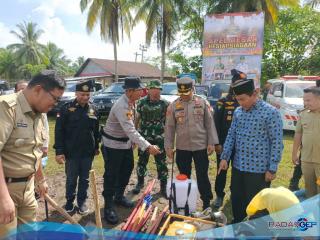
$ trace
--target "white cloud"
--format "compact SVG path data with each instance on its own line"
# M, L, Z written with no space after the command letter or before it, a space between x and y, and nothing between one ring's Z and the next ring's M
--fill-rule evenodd
M0 22L0 47L4 48L5 47L10 44L15 43L17 41L16 37L12 34L10 33L11 29L8 28L4 23Z
M40 42L45 44L49 41L55 43L58 47L63 49L68 58L75 59L80 56L98 58L113 59L113 45L110 43L103 42L100 37L98 23L91 35L86 32L86 13L82 14L79 5L79 0L52 0L48 1L32 0L19 0L25 3L38 1L38 6L31 11L27 17L28 21L32 21L37 23L39 28L44 30L44 34L40 37ZM125 34L124 40L118 47L118 60L135 61L135 52L141 53L138 46L145 43L145 27L143 23L139 23L131 32L131 41L129 41ZM6 26L0 22L0 44L6 45L17 41ZM157 48L155 43L152 43L150 48L144 53L144 58L159 56L160 52ZM138 56L138 61L141 61L141 56Z

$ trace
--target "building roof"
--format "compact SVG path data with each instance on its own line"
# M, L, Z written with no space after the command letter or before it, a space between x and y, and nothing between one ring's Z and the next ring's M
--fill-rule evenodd
M132 62L126 61L118 61L118 75L121 76L133 76L146 77L150 78L152 77L159 78L161 74L161 71L157 68L147 63ZM75 75L75 77L84 76L90 76L90 72L84 71L86 67L90 62L95 64L99 66L101 69L105 70L105 73L99 73L99 75L114 75L115 71L114 70L114 60L101 59L93 58L88 58L85 62L80 68ZM171 76L167 73L165 73L165 77L174 77L172 76ZM97 75L97 73L92 73L92 75Z

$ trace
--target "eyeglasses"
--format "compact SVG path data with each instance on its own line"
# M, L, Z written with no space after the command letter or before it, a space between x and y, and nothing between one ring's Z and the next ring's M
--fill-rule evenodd
M60 101L61 99L61 97L57 97L53 95L50 91L46 91L48 94L49 92L49 94L53 99L56 103Z

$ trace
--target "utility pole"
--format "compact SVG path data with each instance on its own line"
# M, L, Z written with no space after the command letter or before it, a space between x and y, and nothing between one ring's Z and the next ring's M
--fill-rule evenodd
M137 52L133 53L135 54L135 62L137 62L137 56L138 56L142 55Z
M141 50L141 64L143 61L143 56L145 51L147 51L147 46L146 46L142 44L139 45L139 50Z

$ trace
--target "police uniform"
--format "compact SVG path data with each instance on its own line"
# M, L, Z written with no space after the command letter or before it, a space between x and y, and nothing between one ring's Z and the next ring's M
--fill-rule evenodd
M320 128L320 112L311 111L305 109L300 113L300 117L297 123L296 128L296 133L302 134L301 159L301 163L302 171L305 181L305 185L307 197L311 197L315 195L320 193L320 186L316 184L316 180L320 178L320 146L319 142Z
M168 173L168 169L166 163L166 156L164 148L164 128L167 108L169 104L167 101L161 98L156 101L151 101L149 95L140 100L137 105L137 111L139 127L138 131L147 141L154 145L157 145L160 149L161 153L155 156L154 156L157 169L158 177L160 181L161 193L166 197L166 188ZM133 191L133 193L138 194L140 191L144 184L144 178L146 174L147 170L147 165L149 158L150 154L146 151L141 151L139 148L139 158L137 166L137 170L138 182L136 187ZM160 81L156 80L151 80L148 85L149 89L155 88L156 89L162 89Z
M228 133L229 128L230 128L233 116L234 111L239 105L237 101L230 92L226 97L219 99L216 104L214 114L214 120L218 135L220 145L223 146ZM217 199L215 203L215 207L219 208L222 204L225 194L224 190L226 182L227 170L223 170L216 176L215 185L215 190L217 197ZM216 153L217 161L217 169L219 169L219 165L221 160L220 154Z
M0 117L1 121L0 136L0 147L3 170L9 193L16 207L16 217L14 221L6 225L0 225L0 238L8 231L17 227L17 224L36 221L36 213L37 203L34 194L34 174L38 169L41 162L42 154L41 148L47 136L42 119L42 114L33 112L22 91L15 94L7 95L0 97Z
M176 160L178 168L181 174L186 174L190 179L191 173L191 163L193 157L195 165L197 180L199 191L205 207L209 206L210 200L212 197L211 185L208 176L208 169L209 163L207 151L208 145L214 145L219 143L213 119L211 106L206 100L199 96L193 95L191 100L187 102L179 98L170 104L167 111L165 130L165 149L173 149L175 137L176 134ZM192 88L192 79L188 77L184 77L177 80L178 93L188 95Z
M77 201L79 209L84 203L87 198L87 194L89 173L95 153L98 151L100 138L99 127L99 121L97 112L91 102L82 107L75 98L75 100L63 106L57 115L55 130L55 142L54 147L56 151L56 155L64 155L66 160L65 164L66 180L66 197L67 201L66 208L67 211L72 211L76 193L77 182L79 177L77 196ZM93 83L90 81L78 83L76 86L76 91L83 92L91 92L93 89Z
M134 165L134 161L132 145L137 144L142 151L146 150L149 147L150 143L142 137L136 129L134 124L135 112L135 104L130 102L126 94L123 94L115 103L112 107L104 128L102 134L102 138L103 144L102 151L105 163L104 184L104 189L103 194L105 201L105 219L112 224L118 223L118 217L114 209L113 203L115 202L127 207L133 206L133 204L124 197L124 192L130 178ZM126 78L125 80L124 89L142 89L140 79L136 78Z

